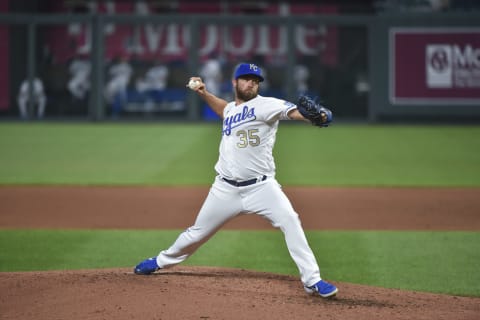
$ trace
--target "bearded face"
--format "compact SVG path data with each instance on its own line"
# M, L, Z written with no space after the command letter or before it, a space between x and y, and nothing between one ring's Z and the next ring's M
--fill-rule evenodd
M236 81L235 91L236 97L240 100L244 101L248 101L254 98L258 95L259 91L259 80L257 77L253 76L247 76L239 78Z

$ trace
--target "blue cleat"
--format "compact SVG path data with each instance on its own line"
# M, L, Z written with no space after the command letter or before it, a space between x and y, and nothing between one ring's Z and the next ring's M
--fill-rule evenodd
M338 291L337 287L323 280L321 280L315 284L314 285L309 287L305 286L305 291L309 294L317 294L324 298L326 298L331 297L336 295Z
M144 275L148 275L160 269L156 261L156 257L152 257L145 260L141 262L134 268L134 272L135 274Z

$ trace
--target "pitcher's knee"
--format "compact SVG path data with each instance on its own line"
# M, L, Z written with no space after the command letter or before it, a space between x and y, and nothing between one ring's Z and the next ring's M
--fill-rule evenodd
M282 228L285 226L300 225L300 220L298 214L295 212L287 211L289 212L285 212L278 217L273 223L273 226L278 228Z

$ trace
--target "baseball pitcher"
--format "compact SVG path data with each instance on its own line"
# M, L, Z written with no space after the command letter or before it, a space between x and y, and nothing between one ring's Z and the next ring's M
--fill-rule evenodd
M148 275L160 269L172 267L186 260L226 222L240 214L253 213L261 216L283 232L289 253L297 266L306 292L312 294L317 294L325 298L336 295L338 290L334 285L322 280L318 264L305 236L299 217L275 177L275 165L272 153L280 120L297 120L308 121L319 127L327 127L332 120L332 112L304 95L296 104L272 97L259 96L259 85L264 79L261 68L252 63L241 63L235 69L232 81L236 100L228 102L209 92L200 77L192 77L187 86L194 91L223 119L222 136L219 151L219 158L215 166L217 175L193 225L184 231L169 248L160 252L158 256L141 261L134 269L135 274Z

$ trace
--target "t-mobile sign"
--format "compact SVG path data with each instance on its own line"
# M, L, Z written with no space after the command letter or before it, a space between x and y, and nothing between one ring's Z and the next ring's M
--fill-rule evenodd
M447 104L476 105L480 106L480 28L394 28L390 32L390 100L392 104L408 104L431 105Z

